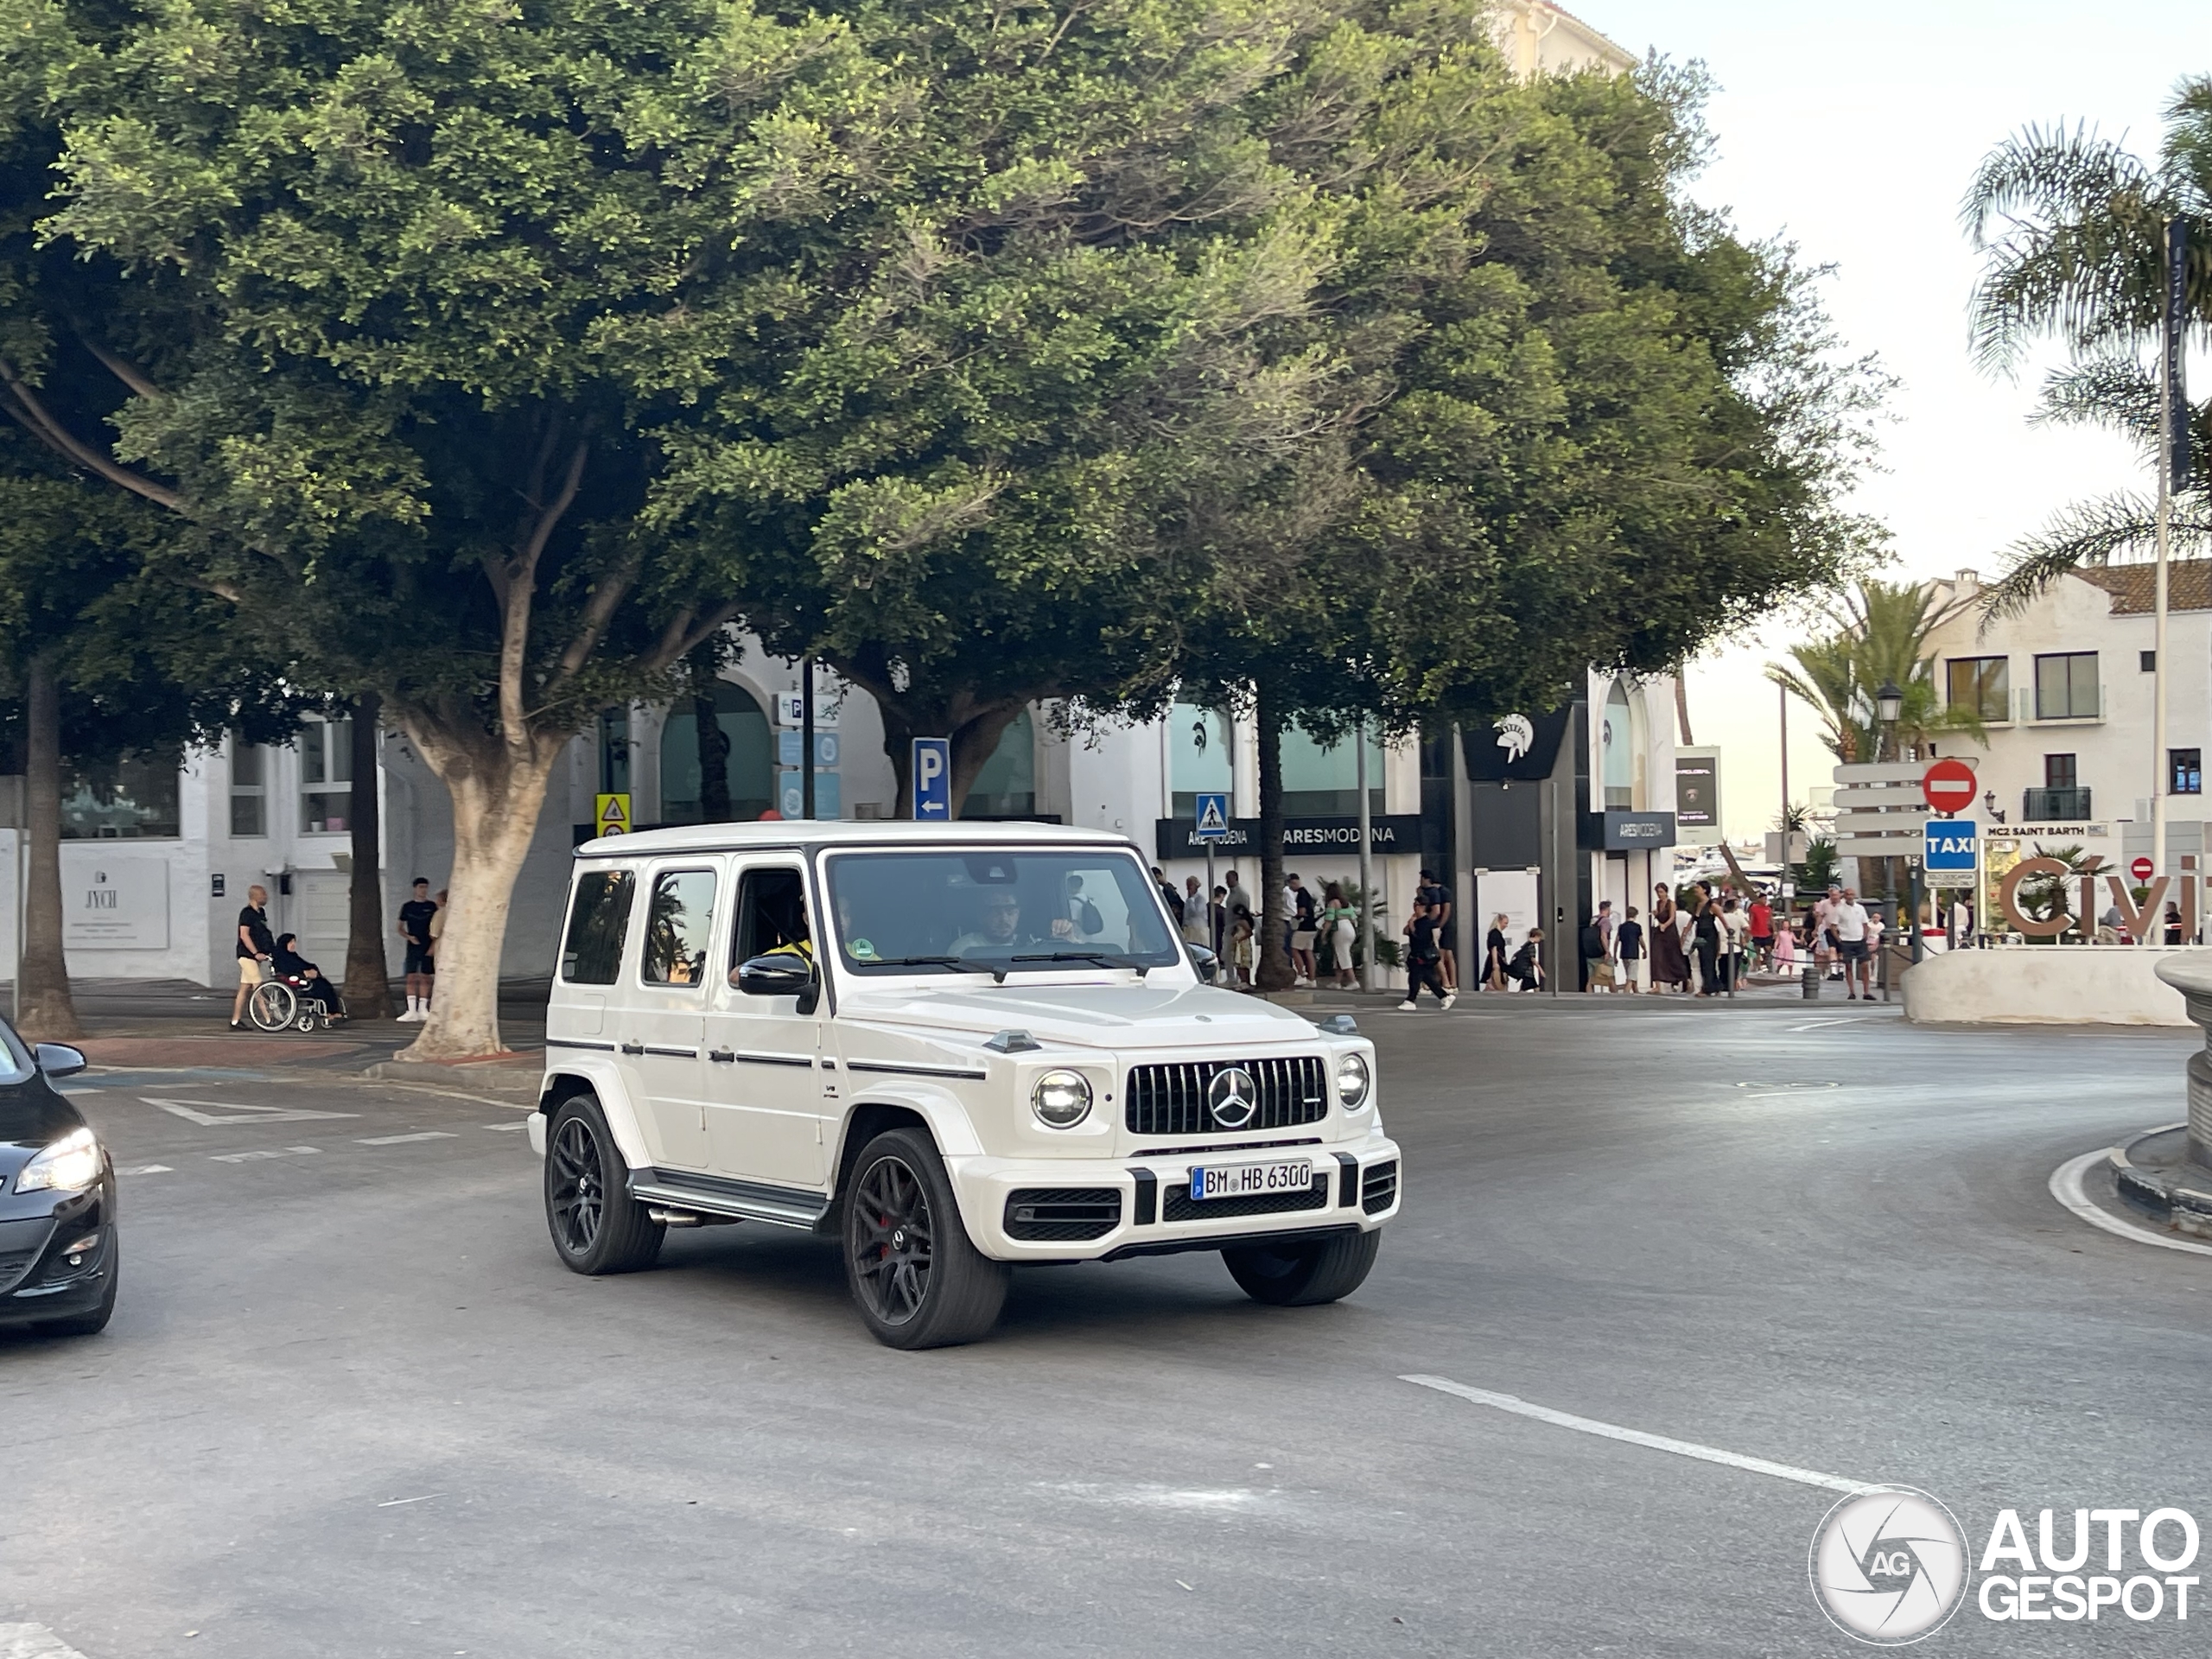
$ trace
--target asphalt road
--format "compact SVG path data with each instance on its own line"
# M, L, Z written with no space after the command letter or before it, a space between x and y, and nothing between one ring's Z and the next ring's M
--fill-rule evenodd
M1913 1032L1887 1009L1471 998L1452 1014L1362 1016L1382 1047L1386 1120L1408 1150L1408 1202L1365 1289L1336 1307L1281 1312L1245 1302L1212 1256L1023 1271L995 1341L926 1355L892 1353L863 1334L826 1246L753 1225L672 1235L658 1272L590 1281L556 1265L516 1108L326 1079L105 1073L83 1100L124 1168L125 1294L106 1336L73 1342L0 1337L8 1453L0 1516L0 1624L40 1625L92 1659L144 1656L1756 1656L1854 1653L1808 1592L1807 1544L1834 1491L1563 1427L1398 1380L1423 1373L1571 1414L1854 1480L1910 1483L1948 1503L1978 1551L1998 1509L2183 1506L2209 1524L2212 1262L2098 1232L2054 1203L2045 1182L2068 1157L2179 1116L2185 1033ZM1990 1624L1968 1606L1922 1651L1951 1654L2201 1654L2202 1623ZM274 1119L251 1106L346 1115Z

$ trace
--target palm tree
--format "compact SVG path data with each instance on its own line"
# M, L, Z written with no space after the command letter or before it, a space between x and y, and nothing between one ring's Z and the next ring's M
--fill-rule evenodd
M2037 422L2096 424L2126 434L2153 454L2158 436L2158 386L2143 350L2154 342L2162 311L2164 222L2175 214L2190 214L2202 226L2212 208L2212 75L2183 79L2167 105L2158 162L2152 166L2085 125L2027 130L2004 142L1984 160L1961 207L1966 227L1985 262L1971 308L1974 353L1986 370L2009 373L2034 343L2056 339L2067 347L2071 361L2046 378ZM2152 543L2154 505L2147 493L2126 492L2075 505L2012 547L2006 575L1984 596L1991 614L2018 610L2056 578L2077 567L2138 555ZM2212 543L2212 509L2201 486L2174 500L2170 530L2177 550ZM2212 324L2212 247L2194 249L2187 273L2184 300L2198 325ZM2212 404L2190 410L2191 477L2202 481L2212 454Z
M1769 664L1766 676L1813 709L1823 722L1823 742L1846 764L1873 760L1880 753L1882 733L1874 701L1884 683L1895 683L1903 694L1894 738L1898 747L1924 751L1937 736L1962 730L1982 741L1986 732L1976 711L1964 706L1946 706L1936 682L1934 653L1926 647L1931 632L1955 613L1955 607L1937 607L1929 587L1866 578L1854 593L1830 612L1835 631L1791 648L1789 664Z

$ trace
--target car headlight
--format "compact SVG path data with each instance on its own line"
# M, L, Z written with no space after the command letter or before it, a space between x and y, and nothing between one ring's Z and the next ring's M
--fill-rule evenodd
M1344 1109L1348 1112L1359 1110L1366 1104L1371 1085L1370 1070L1364 1058L1357 1053L1349 1053L1338 1059L1336 1074L1338 1092Z
M49 1189L73 1192L86 1189L99 1179L102 1157L91 1129L80 1127L38 1152L20 1171L15 1184L17 1192Z
M1048 1127L1062 1129L1076 1127L1088 1116L1093 1098L1090 1084L1082 1073L1070 1070L1054 1070L1039 1076L1033 1090L1033 1109L1037 1118Z

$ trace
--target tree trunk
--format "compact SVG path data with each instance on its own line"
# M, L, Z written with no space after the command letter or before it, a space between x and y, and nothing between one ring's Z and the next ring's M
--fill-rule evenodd
M405 729L426 762L446 785L451 800L454 842L447 919L441 931L436 987L429 1016L400 1058L440 1060L484 1057L504 1052L498 1018L499 971L513 890L539 822L552 766L566 740L544 734L533 737L519 757L497 737L442 722L416 710L402 717Z
M379 842L379 767L378 731L381 706L378 695L367 692L354 702L352 717L352 794L349 808L351 862L349 886L349 932L343 992L349 1015L357 1020L385 1020L393 1017L385 938Z
M1686 684L1687 662L1674 676L1675 702L1680 732L1680 742L1686 747L1694 747L1687 699Z
M63 938L63 906L59 861L60 778L59 690L51 657L40 654L29 664L25 702L25 830L28 864L24 904L21 998L22 1033L30 1040L70 1040L84 1035L71 996Z
M1005 731L1027 705L1027 700L1000 700L982 705L971 704L964 696L947 699L900 693L857 679L849 673L847 677L870 691L882 713L885 749L893 766L897 788L893 816L902 820L912 817L912 741L915 737L947 736L950 737L950 818L959 818L977 775L995 753Z
M702 820L709 823L728 822L732 815L728 761L733 744L720 725L718 710L713 695L694 696L693 705L701 779Z
M1260 829L1261 918L1255 957L1255 984L1262 992L1291 988L1296 976L1284 944L1283 865L1283 822L1281 753L1281 715L1266 680L1255 683L1255 715Z

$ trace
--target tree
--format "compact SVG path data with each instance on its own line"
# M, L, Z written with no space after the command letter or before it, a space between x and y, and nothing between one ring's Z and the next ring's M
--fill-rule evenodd
M1976 356L1989 372L2012 373L2036 344L2056 340L2070 359L2045 378L2037 421L2100 425L2129 435L2151 456L2157 449L2158 397L2155 368L2145 367L2144 348L2155 340L2162 311L2164 221L2176 213L2193 215L2202 226L2212 212L2212 75L2183 78L2168 103L2158 159L2149 164L2085 125L2024 129L1985 157L1965 197L1961 216L1984 264L1971 308ZM1984 603L1992 614L2018 610L2067 570L2141 555L2154 543L2154 500L2146 492L2122 492L2071 507L2013 546L2005 577L1988 591ZM2202 482L2212 476L2212 401L2190 407L2191 475L2199 485L2175 500L2171 534L2181 548L2212 546L2212 510ZM2184 302L2199 328L2212 325L2212 254L2201 232L2186 274Z
M1895 731L1897 746L1923 751L1939 736L1962 731L1986 741L1986 729L1976 709L1948 702L1935 677L1935 654L1926 647L1933 631L1955 615L1959 607L1936 607L1932 589L1916 583L1894 583L1871 577L1860 579L1855 593L1828 611L1833 631L1790 648L1790 664L1769 664L1766 676L1815 710L1823 723L1823 743L1845 764L1899 757L1882 755L1884 733L1875 700L1884 684L1896 684L1902 694Z

